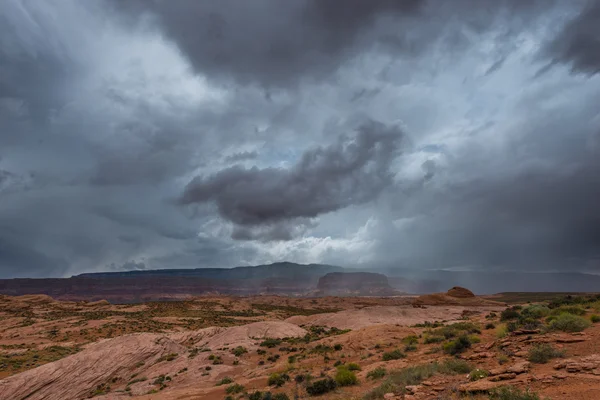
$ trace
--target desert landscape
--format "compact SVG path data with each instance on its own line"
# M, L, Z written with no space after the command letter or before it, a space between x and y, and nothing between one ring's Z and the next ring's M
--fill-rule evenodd
M467 289L456 287L444 293L416 296L366 297L288 297L275 295L231 296L200 296L177 301L128 304L112 304L106 301L59 301L45 295L0 296L0 400L83 399L310 399L523 399L598 399L600 395L600 329L599 318L600 296L541 294L504 294L479 298Z

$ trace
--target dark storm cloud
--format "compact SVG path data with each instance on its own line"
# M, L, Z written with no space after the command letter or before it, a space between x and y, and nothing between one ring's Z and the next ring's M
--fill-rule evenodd
M600 72L600 2L596 1L589 1L587 5L575 18L568 22L559 34L548 45L544 52L556 62L560 62L570 65L574 71L586 74L592 75Z
M204 2L188 0L174 2L157 0L156 1L116 2L116 7L132 12L134 16L143 10L150 11L156 18L167 36L175 41L197 70L204 74L231 77L240 82L258 81L266 86L283 85L307 75L316 76L333 72L347 56L358 36L382 14L393 15L413 14L418 12L423 0L406 0L402 1L384 0L365 1L357 0L341 2L336 1L302 0L283 1L271 0L248 1L231 0Z
M377 122L370 122L360 127L354 139L342 138L333 145L306 151L296 165L288 169L280 168L248 169L238 166L227 168L209 176L198 176L188 184L181 199L184 204L209 202L213 201L217 204L220 214L237 225L246 226L255 226L285 222L297 218L311 218L355 204L361 204L376 198L381 191L392 182L393 174L390 170L390 164L398 153L403 134L396 126L389 127ZM275 231L269 230L266 236L285 239L287 230L276 227ZM238 231L237 238L252 239L252 235Z

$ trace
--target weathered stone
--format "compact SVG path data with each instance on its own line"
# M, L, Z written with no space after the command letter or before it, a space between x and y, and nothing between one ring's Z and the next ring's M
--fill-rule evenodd
M516 373L503 373L505 374L500 374L489 377L488 379L493 382L496 382L504 380L510 380L516 378Z
M512 373L520 374L528 372L530 368L530 363L526 361L522 361L514 364L515 365L509 366L506 370L507 372Z

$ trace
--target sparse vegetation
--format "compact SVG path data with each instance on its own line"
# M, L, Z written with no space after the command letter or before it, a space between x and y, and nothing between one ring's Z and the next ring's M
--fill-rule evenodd
M510 386L505 386L491 392L489 398L491 400L540 400L540 396L535 393L530 392L529 390L523 391L517 388Z
M310 396L315 396L327 393L336 389L337 385L336 381L331 378L327 378L318 380L311 383L306 386L306 391Z
M590 315L590 320L592 323L596 323L600 322L600 315L595 314L591 314L593 315Z
M268 385L271 386L281 387L282 386L288 381L290 380L290 376L284 373L282 374L277 373L273 373L269 376L268 381Z
M260 345L261 346L269 348L273 348L281 344L282 341L279 339L272 338L268 338L261 342Z
M582 317L576 315L564 313L557 316L551 320L548 326L548 330L556 330L566 332L579 332L584 330L590 326L590 321Z
M547 363L550 360L556 358L564 357L564 352L561 351L555 348L552 345L545 343L535 345L528 351L528 360L531 362L541 364Z
M455 355L461 353L465 351L471 347L472 343L471 339L467 335L463 335L453 340L446 343L442 346L444 352L450 355Z
M383 361L388 361L401 359L406 357L406 355L396 348L395 350L383 353L382 358Z
M381 367L378 367L370 371L366 375L368 379L372 379L374 380L383 378L385 376L387 372L385 368Z
M367 393L363 398L365 400L374 400L383 399L383 395L390 392L404 394L408 385L416 385L436 374L448 374L467 373L471 371L472 367L467 363L461 360L448 360L441 364L436 363L424 364L410 367L397 371L393 371L388 374L388 378L378 387Z
M236 394L244 392L245 388L243 385L239 384L232 384L226 388L226 393L229 394Z
M357 384L358 380L354 372L350 370L344 366L339 366L335 376L335 380L338 386L348 386Z
M489 374L486 370L480 369L478 368L473 370L469 373L468 377L470 381L475 381L486 378Z
M219 386L228 384L233 383L233 379L229 377L225 377L220 380L220 381L216 383L216 386Z
M248 352L246 348L242 346L238 346L231 350L231 352L234 356L239 357Z

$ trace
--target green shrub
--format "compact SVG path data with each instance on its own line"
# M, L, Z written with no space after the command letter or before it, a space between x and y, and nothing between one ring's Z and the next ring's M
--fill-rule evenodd
M454 358L449 358L451 359L446 359L443 363L438 365L438 371L443 374L450 375L460 374L464 374L468 373L473 370L473 366L466 361Z
M246 348L242 346L239 346L231 350L231 353L237 357L239 357L244 354L248 352Z
M600 315L594 314L593 313L590 317L590 321L593 323L597 323L600 322Z
M504 325L502 325L498 327L497 326L495 334L496 338L500 339L506 337L508 333L508 328Z
M486 370L480 369L478 368L473 370L469 373L468 377L470 381L475 381L486 378L489 374Z
M417 336L415 335L410 335L406 337L405 336L402 340L402 343L406 345L411 345L418 344L419 341Z
M272 396L272 400L290 400L288 396L284 393L279 393ZM268 400L264 398L263 398L263 400Z
M382 356L382 360L385 361L396 360L401 359L406 357L406 355L396 348L395 350L387 352L384 352Z
M557 330L567 332L579 332L585 329L590 326L590 322L582 317L571 314L564 313L557 316L551 320L548 326L549 330Z
M537 319L548 316L550 314L551 310L546 306L537 304L535 305L531 305L524 308L521 312L523 316Z
M375 379L379 379L383 378L386 374L387 372L385 368L381 367L378 367L368 372L366 376L367 376L367 378L375 380Z
M417 346L413 344L409 344L404 347L404 351L407 352L415 351L419 348Z
M423 340L424 344L439 343L443 342L446 339L442 336L438 336L425 334Z
M242 393L245 389L245 387L243 385L239 384L232 384L226 388L226 393L229 394L233 394Z
M565 313L580 316L584 315L586 312L584 308L583 308L579 306L574 305L570 306L561 306L552 310L552 315L559 315Z
M402 394L406 392L406 385L418 385L424 380L429 378L437 373L451 375L469 373L472 368L469 364L462 360L450 359L441 364L437 363L424 364L410 367L397 371L390 372L387 379L385 379L381 385L366 394L363 398L365 400L373 400L382 399L384 394L392 392Z
M495 329L495 324L493 323L489 323L485 325L485 328L486 330Z
M349 370L343 366L337 368L338 369L335 376L335 380L338 386L348 386L357 384L358 380L354 372Z
M470 348L472 343L468 336L464 335L444 344L443 347L444 352L451 355L455 355L463 352L467 349Z
M339 351L342 350L342 345L338 343L339 344L335 344L333 348L334 348L335 351Z
M324 378L326 379L317 380L306 386L306 391L309 395L314 396L323 394L332 391L336 389L337 385L336 381L331 378Z
M281 387L282 386L288 381L289 381L290 377L286 374L273 373L269 376L268 381L268 385L271 386Z
M517 319L520 315L516 308L512 307L508 308L503 311L502 312L500 318L501 321L505 321L515 319Z
M351 362L351 363L346 364L346 368L351 371L359 371L361 370L361 366L360 368L359 364Z
M218 382L217 382L216 386L219 386L232 383L233 381L233 379L229 377L224 377Z
M260 346L269 348L273 348L281 344L281 340L280 339L270 338L266 338L262 343L261 341Z
M528 389L526 391L522 391L517 388L510 386L503 386L491 392L489 399L492 400L540 400L540 396L535 393L531 393Z
M529 350L528 356L528 360L534 363L543 364L554 358L559 358L564 356L564 353L555 348L549 344L544 343L535 345Z

